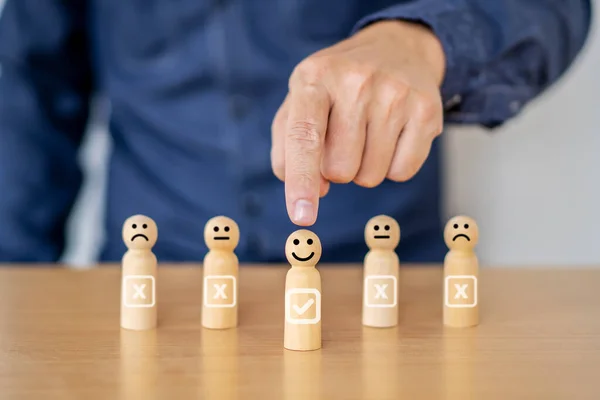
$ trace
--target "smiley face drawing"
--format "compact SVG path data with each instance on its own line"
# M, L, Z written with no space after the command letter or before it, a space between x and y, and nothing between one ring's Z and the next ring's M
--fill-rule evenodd
M158 236L157 226L154 220L144 215L139 215L139 214L130 217L125 221L122 230L122 237L124 242L128 249L133 250L147 250L152 248L156 243Z
M473 250L478 241L478 227L476 223L472 218L462 215L451 218L446 225L444 231L444 240L448 248L452 250L466 251Z
M310 231L305 229L301 229L294 232L289 236L286 242L285 249L286 257L289 263L294 266L316 266L321 257L322 251L321 243L317 235Z

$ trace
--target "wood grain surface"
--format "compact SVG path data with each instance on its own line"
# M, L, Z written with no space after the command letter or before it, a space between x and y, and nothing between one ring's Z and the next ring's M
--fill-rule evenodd
M54 268L10 267L0 269L0 399L145 399L197 399L212 400L251 399L363 399L367 400L494 399L600 399L600 269L481 268L479 288L480 326L464 330L442 327L442 270L437 266L401 266L399 327L387 329L361 327L362 273L360 266L319 266L322 276L322 350L296 353L283 348L285 266L240 266L239 328L216 332L201 327L202 271L199 265L159 266L157 283L158 329L147 332L130 332L119 329L120 269L113 265L82 271Z

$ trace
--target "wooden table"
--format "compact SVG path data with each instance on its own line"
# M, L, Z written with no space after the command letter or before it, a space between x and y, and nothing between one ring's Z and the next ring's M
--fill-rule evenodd
M401 266L400 325L393 329L370 329L361 327L361 268L320 265L323 282L323 348L315 352L291 352L282 348L285 266L243 266L240 275L240 328L226 331L203 330L200 324L202 270L197 266L161 266L157 282L159 329L147 333L122 331L119 326L120 270L113 266L84 271L60 269L0 268L0 399L200 399L207 400L256 399L371 399L375 400L492 399L600 399L600 269L506 269L482 268L480 278L481 326L462 330L445 329L441 324L442 270L436 266L415 267Z

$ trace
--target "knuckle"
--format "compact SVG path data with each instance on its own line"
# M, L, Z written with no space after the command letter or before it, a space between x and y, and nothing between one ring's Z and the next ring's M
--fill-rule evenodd
M427 129L423 133L428 140L432 141L434 140L443 133L444 124L442 115L440 115L435 117L423 126L423 129Z
M359 186L367 188L374 188L380 185L386 177L378 177L372 174L360 173L356 177L353 182Z
M273 134L278 133L281 129L286 118L286 109L285 111L283 107L280 107L276 113L271 123L271 131Z
M401 169L400 168L392 171L388 174L388 178L393 181L396 182L405 182L411 179L414 175L415 174L411 173L407 168Z
M322 173L325 178L330 181L336 183L349 183L354 179L355 175L354 171L346 163L336 162L327 162L323 167Z
M283 181L284 180L285 172L285 164L283 158L272 154L271 159L272 169L275 176L279 179Z
M318 131L316 123L309 121L295 121L290 126L287 135L288 139L301 145L306 151L316 151L320 148L321 136Z
M405 102L408 97L410 90L408 86L403 82L399 81L395 79L389 79L383 84L381 88L382 96L383 101L388 104L393 105L398 105Z
M401 87L392 87L385 85L382 91L382 101L385 108L385 118L389 120L397 118L399 114L404 110L409 93L409 89L405 86Z
M281 137L282 125L283 125L280 119L276 117L277 118L274 118L271 124L271 136L272 140L275 140L275 138L279 138Z
M276 178L280 180L281 182L285 182L285 171L281 170L282 169L277 169L273 168L273 172Z
M373 79L374 73L370 68L360 67L353 67L348 69L347 69L342 78L342 82L343 86L357 95L357 97L362 96L366 92L367 92L372 83Z
M419 101L418 111L418 115L420 120L425 121L437 120L440 116L442 112L441 100L429 97L424 97Z
M294 183L300 187L308 188L313 187L317 184L317 179L311 173L309 169L305 169L301 168L300 169L296 168L293 173L292 179Z
M443 131L443 123L438 123L432 132L432 139L437 137L441 135Z
M291 75L290 82L298 81L304 84L313 85L318 83L323 77L327 69L327 60L321 57L308 57L299 63L294 69Z
M272 120L270 128L271 130L271 134L274 135L276 134L278 126L278 121L277 114L273 120Z
M420 168L420 164L414 157L410 157L402 162L393 165L389 172L387 177L391 180L397 182L405 182L409 180L415 176Z

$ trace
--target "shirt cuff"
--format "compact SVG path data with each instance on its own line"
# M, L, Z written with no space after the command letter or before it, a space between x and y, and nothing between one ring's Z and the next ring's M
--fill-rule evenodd
M440 40L446 59L446 68L444 80L440 89L449 122L480 124L489 127L495 127L517 114L530 97L531 88L527 87L500 86L497 82L486 82L486 75L482 68L488 58L487 50L490 46L486 41L490 29L463 0L450 2L435 0L424 0L389 7L367 16L358 21L350 33L353 34L373 23L385 20L403 20L422 24L428 27ZM494 87L486 87L492 83Z
M444 119L446 123L457 124L476 124L488 128L495 128L500 126L508 120L518 115L524 107L534 95L532 88L527 86L514 87L506 85L491 85L471 93L465 96L457 95L453 98L447 101Z

